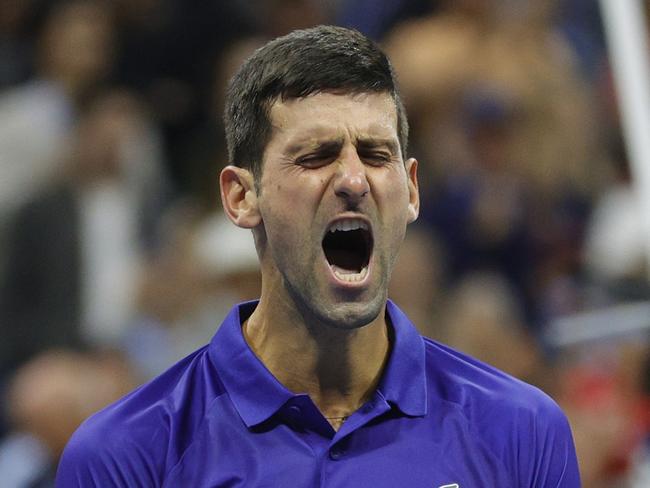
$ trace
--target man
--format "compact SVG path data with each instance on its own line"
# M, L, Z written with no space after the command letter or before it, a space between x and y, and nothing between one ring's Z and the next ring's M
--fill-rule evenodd
M88 420L73 437L62 459L58 475L58 486L258 487L579 487L579 480L570 429L560 409L543 393L487 366L422 337L387 296L388 279L407 225L418 217L417 160L405 158L408 127L391 66L383 53L360 33L337 27L317 27L271 41L248 59L230 83L225 118L231 165L221 172L222 201L227 215L237 226L252 229L262 269L261 300L235 306L210 343L150 383Z

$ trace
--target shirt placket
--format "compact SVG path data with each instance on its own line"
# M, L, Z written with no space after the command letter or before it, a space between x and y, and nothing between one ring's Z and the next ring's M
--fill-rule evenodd
M331 488L330 480L332 473L341 469L350 471L350 476L354 475L354 465L348 462L354 457L355 451L355 433L366 425L371 421L391 410L391 407L379 392L376 392L373 397L351 416L336 433L330 426L330 430L333 434L326 446L326 450L321 454L320 473L320 482L319 486L323 488L327 487Z

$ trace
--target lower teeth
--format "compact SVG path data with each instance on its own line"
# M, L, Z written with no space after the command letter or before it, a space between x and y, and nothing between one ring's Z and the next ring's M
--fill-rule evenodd
M334 267L333 266L333 271L336 276L343 281L351 282L355 282L362 281L366 276L368 272L368 268L364 267L361 271L356 273L352 273L348 271L344 272Z

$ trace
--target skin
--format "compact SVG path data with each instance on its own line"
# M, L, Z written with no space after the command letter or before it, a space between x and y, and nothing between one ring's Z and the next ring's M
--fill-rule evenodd
M364 403L375 388L390 350L385 308L390 275L408 224L417 218L419 207L416 159L403 161L397 135L397 120L394 102L388 93L337 94L319 93L305 98L276 101L269 112L274 132L264 152L262 177L257 192L252 174L244 168L228 166L221 173L222 199L226 213L236 225L253 230L262 270L262 291L259 305L243 327L245 337L254 352L279 381L294 392L308 393L325 417L347 416ZM323 254L322 239L331 223L342 218L362 218L372 229L374 246L366 278L353 284L342 281L333 273ZM330 421L335 429L341 422Z

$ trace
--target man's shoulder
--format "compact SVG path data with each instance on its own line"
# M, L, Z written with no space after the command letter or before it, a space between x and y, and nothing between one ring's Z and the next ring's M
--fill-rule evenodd
M566 417L556 402L544 392L497 369L437 342L425 339L429 401L442 412L451 413L475 441L496 457L507 472L512 474L516 486L538 486L577 487L580 483L570 426Z
M520 415L555 415L561 412L555 401L540 389L516 378L496 368L441 343L424 338L427 361L428 379L431 392L438 399L453 403L470 414L482 417L496 409L501 417L505 411Z
M167 371L87 419L77 430L66 447L59 468L56 486L88 486L81 481L89 475L93 479L113 479L117 477L124 480L124 486L156 486L168 468L174 465L191 442L195 433L202 423L210 404L225 391L211 363L206 346L177 363Z

